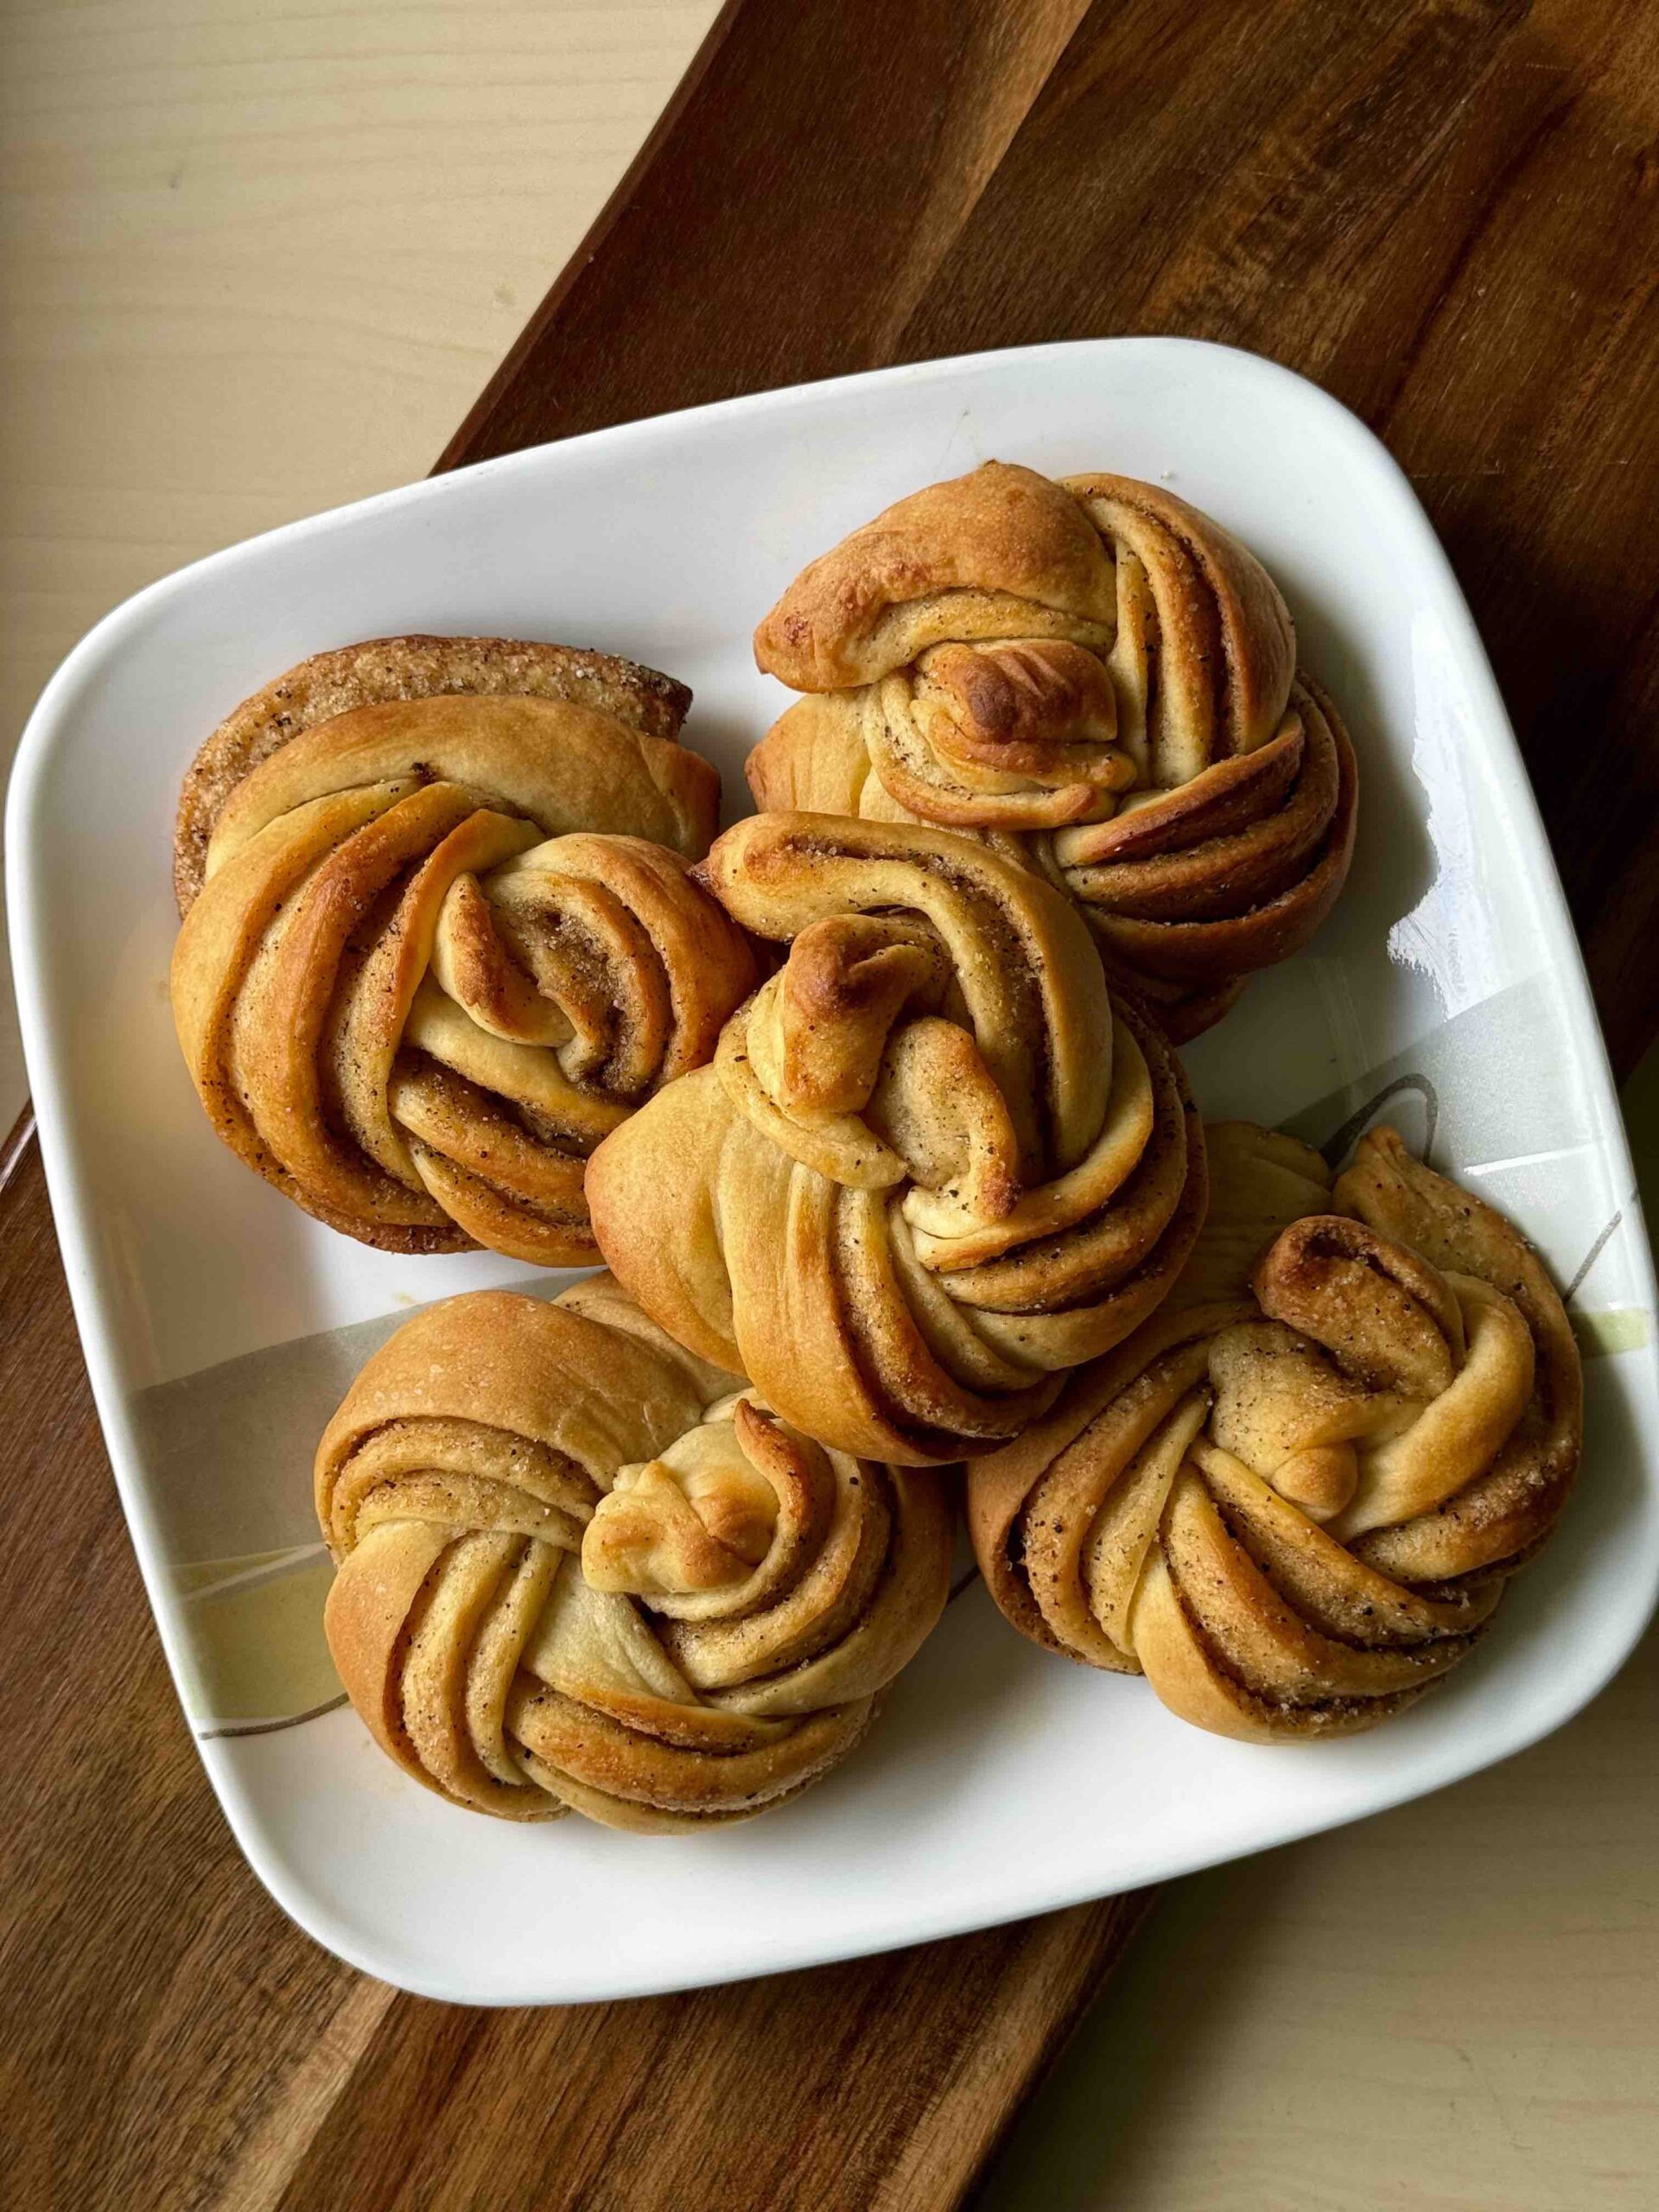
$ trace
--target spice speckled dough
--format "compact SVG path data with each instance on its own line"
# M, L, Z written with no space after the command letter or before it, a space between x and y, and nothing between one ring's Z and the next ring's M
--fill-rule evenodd
M1334 1185L1320 1156L1294 1140L1236 1122L1210 1130L1213 1208L1188 1268L1161 1311L1107 1357L1072 1376L1054 1408L1015 1443L968 1471L969 1519L976 1553L993 1597L1014 1627L1058 1653L1110 1671L1143 1672L1163 1702L1198 1726L1245 1739L1294 1742L1369 1729L1409 1706L1461 1659L1492 1616L1507 1581L1549 1535L1567 1499L1580 1452L1583 1398L1577 1346L1560 1300L1535 1254L1502 1216L1413 1157L1391 1128L1373 1129Z
M749 779L759 806L925 822L977 836L1067 891L1090 921L1110 976L1147 1000L1177 1043L1217 1020L1253 972L1300 949L1329 912L1346 877L1353 848L1357 779L1353 753L1332 701L1296 664L1294 627L1278 590L1256 558L1208 517L1160 487L1103 474L1052 480L1026 467L994 462L904 499L804 569L755 632L758 665L805 696L781 717L750 757Z
M723 1020L756 981L749 946L689 872L715 830L720 798L716 771L677 741L690 694L670 678L623 660L566 647L490 639L407 637L346 647L302 664L239 707L205 743L185 781L179 816L175 875L183 919L170 986L178 1036L200 1096L223 1141L276 1188L328 1224L382 1249L424 1254L486 1245L531 1263L573 1266L597 1259L582 1188L587 1154L655 1089L709 1058Z
M940 1484L824 1450L777 1418L742 1384L674 1345L602 1274L582 1281L552 1305L505 1292L473 1293L429 1309L406 1324L365 1367L325 1433L315 1462L317 1511L339 1569L325 1611L329 1646L355 1707L385 1751L414 1778L462 1807L512 1819L545 1820L571 1810L615 1828L690 1833L773 1809L823 1777L861 1741L885 1692L936 1625L948 1598L952 1514Z
M1203 1135L1175 1055L1153 1024L1112 995L1077 908L1043 879L979 842L931 828L826 816L764 814L743 820L719 838L699 874L746 930L788 949L783 966L726 1025L713 1065L666 1087L601 1145L589 1164L588 1193L605 1258L646 1312L703 1357L743 1369L783 1417L838 1448L902 1464L938 1464L991 1449L1020 1432L1054 1396L1059 1371L1103 1352L1154 1311L1183 1265L1205 1210Z

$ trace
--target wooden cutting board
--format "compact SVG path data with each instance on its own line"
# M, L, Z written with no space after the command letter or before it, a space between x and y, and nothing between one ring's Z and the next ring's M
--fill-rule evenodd
M1156 330L1250 346L1314 377L1376 426L1408 468L1452 552L1498 667L1567 880L1618 1067L1629 1071L1659 1020L1659 627L1652 604L1651 517L1658 510L1659 17L1613 0L733 0L630 176L443 456L444 467L661 410L887 362L1039 340ZM928 2212L961 2201L1026 2092L1109 1970L1141 1904L1114 1901L946 1944L715 1993L566 2012L477 2013L403 1998L335 1963L286 1923L242 1865L213 1804L168 1682L97 1434L34 1148L22 1145L0 1206L0 1400L10 1448L0 1501L0 2087L6 2206L460 2212L461 2207Z

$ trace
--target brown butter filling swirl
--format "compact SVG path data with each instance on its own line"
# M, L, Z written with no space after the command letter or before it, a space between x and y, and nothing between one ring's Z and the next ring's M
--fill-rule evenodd
M804 570L755 633L759 665L804 693L750 756L749 779L759 805L934 823L985 837L1046 874L1078 902L1100 936L1109 971L1147 997L1178 1040L1217 1020L1250 973L1303 945L1335 902L1351 855L1357 786L1352 751L1330 698L1294 670L1294 634L1280 594L1257 561L1208 517L1159 487L1103 474L1054 480L996 462L902 500Z
M944 832L824 817L766 815L741 823L718 841L700 873L747 930L789 947L784 964L726 1025L714 1067L664 1091L594 1155L588 1190L605 1256L647 1312L706 1357L740 1361L783 1414L839 1446L911 1464L950 1459L1014 1435L1053 1394L1055 1373L1114 1344L1154 1307L1186 1257L1203 1205L1202 1140L1178 1064L1158 1033L1128 1005L1115 1005L1077 911L1039 880L978 843Z
M365 1367L326 1433L316 1462L317 1510L339 1568L326 1611L330 1647L353 1702L385 1750L411 1776L455 1802L506 1818L545 1819L571 1809L609 1826L653 1832L690 1831L769 1810L829 1771L864 1735L880 1696L938 1619L949 1586L950 1516L937 1485L822 1449L664 1338L601 1276L550 1306L500 1292L462 1297L416 1317Z
M1503 1217L1411 1158L1392 1129L1373 1130L1332 1190L1319 1157L1289 1140L1236 1123L1211 1133L1217 1213L1166 1307L1116 1351L1075 1376L1051 1415L1005 1452L969 1470L968 1509L976 1551L996 1602L1021 1632L1068 1656L1116 1671L1144 1672L1164 1702L1196 1725L1245 1738L1289 1739L1356 1732L1405 1708L1467 1653L1512 1574L1555 1525L1577 1463L1583 1414L1577 1351L1561 1304L1535 1255Z
M234 779L219 799L172 968L175 1017L192 1076L221 1137L269 1180L330 1224L391 1249L449 1251L480 1243L535 1263L577 1264L596 1256L582 1186L587 1154L653 1089L709 1058L722 1020L755 979L747 946L687 868L712 830L718 786L712 768L657 731L664 702L639 671L645 701L635 725L620 693L604 709L577 697L493 693L371 700L298 730Z

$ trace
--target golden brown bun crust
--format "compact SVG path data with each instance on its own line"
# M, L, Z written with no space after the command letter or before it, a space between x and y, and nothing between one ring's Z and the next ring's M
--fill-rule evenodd
M362 706L454 693L475 696L512 694L564 699L607 712L644 733L667 740L676 739L690 702L690 690L668 676L620 658L554 644L500 639L414 634L358 643L310 657L237 706L205 741L183 779L175 833L175 887L181 915L188 912L201 887L212 830L227 796L253 767L306 729Z
M365 1366L323 1436L315 1468L317 1515L338 1569L324 1614L330 1649L353 1702L383 1749L411 1778L456 1804L509 1819L543 1820L572 1810L607 1825L650 1833L690 1832L769 1810L799 1794L861 1740L880 1698L937 1624L949 1592L950 1507L939 1485L830 1452L779 1421L732 1376L683 1353L602 1276L549 1304L505 1292L465 1294L413 1317Z
M1082 904L1109 976L1145 996L1174 1043L1199 1034L1231 1006L1250 976L1303 950L1331 912L1349 876L1357 828L1358 772L1351 742L1330 694L1304 674L1294 684L1285 734L1256 753L1219 764L1174 798L1172 814L1190 793L1185 845L1158 850L1154 806L1075 834L1062 878ZM1206 835L1203 826L1204 785L1238 782L1289 736L1298 740L1300 762L1283 805L1259 805L1247 788L1236 793L1237 811Z
M756 632L759 664L804 693L750 753L747 780L762 810L799 809L930 824L978 837L1046 877L1083 908L1112 979L1141 997L1174 1042L1198 1034L1233 1004L1248 975L1300 949L1340 893L1352 851L1358 785L1354 754L1332 702L1297 669L1294 630L1279 589L1257 558L1212 518L1160 486L1100 472L1052 481L1026 469L994 463L904 499L804 570Z
M719 775L675 735L689 693L652 671L569 648L486 639L399 639L353 647L304 664L239 709L205 747L184 788L177 853L184 917L170 971L173 1012L185 1060L215 1130L249 1166L315 1217L379 1249L420 1254L486 1246L533 1265L587 1265L597 1257L582 1189L586 1154L648 1092L708 1059L726 1017L756 981L751 948L690 874L718 821Z
M418 1420L475 1422L512 1432L574 1459L594 1479L613 1448L619 1460L645 1455L699 1418L703 1407L734 1386L734 1378L663 1344L630 1337L575 1298L569 1307L508 1291L485 1291L444 1300L410 1317L364 1365L324 1432L316 1452L317 1503L328 1535L327 1492L360 1440L392 1421ZM573 1397L573 1376L592 1387Z
M1022 467L992 461L962 477L925 488L894 504L804 569L755 631L757 665L796 690L815 693L870 681L896 664L889 649L895 636L908 648L915 642L891 617L915 603L954 592L1014 597L1085 624L1111 620L1111 572L1095 534L1074 502L1050 480Z
M1247 741L1273 729L1282 712L1297 665L1294 626L1279 588L1256 556L1205 512L1158 486L1107 473L1090 473L1058 480L1063 488L1099 517L1109 531L1113 512L1135 512L1179 549L1200 578L1220 631L1229 696L1223 716L1224 725ZM1164 638L1164 651L1188 651L1208 643L1200 634Z
M588 1164L588 1194L602 1252L629 1292L671 1332L709 1357L741 1362L779 1413L826 1443L899 1465L938 1465L1015 1435L1054 1395L1054 1376L1119 1341L1154 1309L1185 1261L1203 1214L1203 1136L1174 1054L1132 1005L1114 1003L1077 911L1051 886L984 845L926 826L781 812L747 817L720 837L699 872L735 920L789 950L784 965L727 1023L713 1066L669 1086L603 1141Z
M1111 1671L1145 1672L1163 1702L1196 1726L1252 1741L1302 1741L1367 1729L1405 1708L1462 1659L1491 1615L1507 1580L1545 1541L1559 1517L1577 1465L1583 1419L1578 1352L1560 1299L1533 1251L1501 1215L1415 1160L1390 1128L1372 1130L1333 1189L1319 1157L1281 1135L1230 1123L1212 1132L1212 1221L1165 1307L1114 1352L1074 1376L1047 1418L968 1473L969 1529L992 1597L1014 1627L1046 1648Z

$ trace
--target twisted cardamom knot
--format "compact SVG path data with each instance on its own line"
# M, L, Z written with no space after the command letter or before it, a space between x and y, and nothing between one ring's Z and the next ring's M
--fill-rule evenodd
M1334 904L1351 860L1357 795L1355 757L1331 700L1295 666L1294 632L1278 590L1255 558L1201 512L1154 486L1102 474L1053 480L1026 468L994 462L903 499L805 569L756 630L758 665L807 696L782 716L751 756L747 773L758 805L935 823L988 839L1060 886L1084 907L1110 975L1145 997L1176 1042L1219 1019L1250 974L1302 947Z
M720 796L716 772L674 738L690 694L652 671L563 647L469 639L402 639L347 648L303 664L237 710L205 746L185 784L176 859L183 919L170 986L177 1032L196 1088L220 1137L264 1178L316 1217L369 1243L404 1252L454 1251L480 1243L533 1264L586 1264L596 1258L582 1188L586 1154L656 1088L709 1058L723 1020L756 980L750 949L687 868L713 835Z
M328 1643L352 1701L384 1750L414 1778L459 1805L508 1818L538 1821L573 1810L615 1828L689 1832L772 1809L823 1776L864 1736L881 1694L938 1623L949 1592L951 1517L938 1485L823 1449L786 1426L740 1384L673 1345L603 1276L586 1280L552 1305L509 1293L469 1294L427 1310L405 1325L364 1369L324 1434L315 1462L316 1508L338 1568L325 1611Z
M1012 1438L1053 1397L1056 1373L1115 1344L1157 1306L1188 1255L1205 1208L1202 1133L1175 1056L1152 1025L1113 998L1077 911L1048 883L982 845L940 830L827 816L769 814L742 820L717 841L699 873L745 929L789 947L785 964L726 1025L714 1065L667 1087L601 1146L589 1164L588 1192L601 1250L632 1296L673 1336L716 1363L741 1368L783 1417L838 1448L906 1465L949 1462Z
M1391 1128L1371 1131L1332 1190L1320 1156L1284 1136L1234 1123L1208 1132L1217 1211L1166 1307L1109 1357L1077 1375L1048 1418L968 1475L969 1529L986 1582L1007 1619L1032 1639L1097 1668L1145 1674L1162 1700L1187 1721L1239 1738L1293 1740L1358 1732L1408 1707L1464 1656L1495 1609L1508 1578L1547 1538L1564 1503L1580 1455L1583 1402L1577 1348L1560 1301L1536 1255L1502 1216L1414 1159Z

